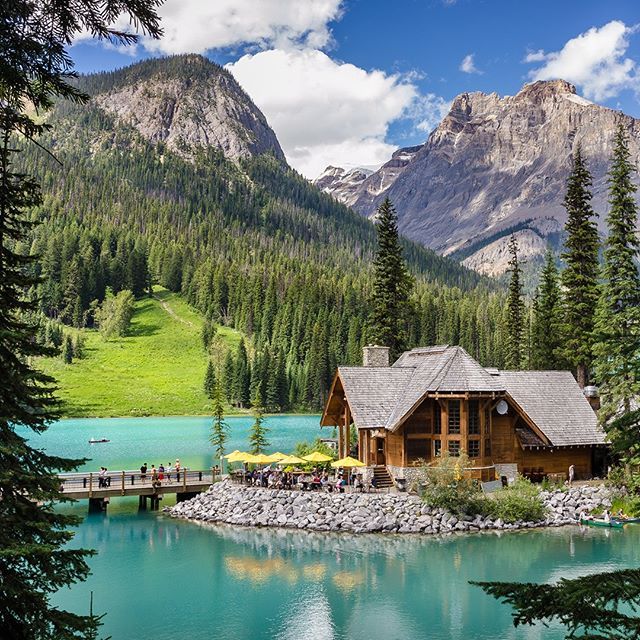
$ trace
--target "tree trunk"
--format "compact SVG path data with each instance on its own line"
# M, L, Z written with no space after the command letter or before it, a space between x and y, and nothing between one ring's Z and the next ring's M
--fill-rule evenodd
M583 364L579 364L577 367L577 381L579 385L582 389L587 385L588 381L588 369L587 365Z

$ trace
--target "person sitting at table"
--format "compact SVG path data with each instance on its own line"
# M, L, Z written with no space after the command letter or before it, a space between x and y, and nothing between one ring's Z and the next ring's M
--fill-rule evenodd
M362 492L364 489L364 485L362 479L362 475L360 474L356 474L355 476L354 483L353 485L355 489Z
M342 474L340 474L336 483L336 489L339 493L343 493L345 492L345 488L346 483Z

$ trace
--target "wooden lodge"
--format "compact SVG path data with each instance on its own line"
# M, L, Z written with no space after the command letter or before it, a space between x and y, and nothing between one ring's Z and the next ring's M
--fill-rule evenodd
M588 478L603 472L607 450L604 436L590 402L569 371L502 371L483 367L461 347L445 345L414 349L406 352L390 367L387 347L365 346L364 367L338 367L320 424L337 428L340 456L349 454L350 430L357 429L357 455L369 468L385 468L392 477L410 479L417 464L432 462L445 451L454 457L465 451L473 466L490 469L492 475L513 477L517 472L536 480L553 473L567 476L569 465L575 465L576 478Z

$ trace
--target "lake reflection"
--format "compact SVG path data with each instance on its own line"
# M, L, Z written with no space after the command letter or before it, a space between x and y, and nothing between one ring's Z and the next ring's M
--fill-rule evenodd
M564 636L558 629L513 629L509 610L467 583L471 580L519 580L545 581L597 571L638 564L638 527L619 532L572 528L517 533L464 535L443 537L330 534L283 530L250 529L194 524L171 520L161 515L129 513L87 518L78 531L77 543L98 549L99 555L91 561L95 572L88 583L58 595L59 603L82 610L88 605L89 590L93 589L98 610L107 612L105 632L118 639L153 637L157 640L176 637L237 639L278 638L373 639L377 638L496 639L558 640Z

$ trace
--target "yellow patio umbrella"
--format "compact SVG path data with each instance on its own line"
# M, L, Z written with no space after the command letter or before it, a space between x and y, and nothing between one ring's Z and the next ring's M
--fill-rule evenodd
M302 455L303 459L309 462L326 462L332 460L331 456L329 456L318 451L315 451L310 454L303 456Z
M272 462L271 457L262 453L261 453L251 456L251 460L246 459L244 461L259 464L268 464Z
M246 452L242 452L238 450L236 450L231 453L223 457L229 462L243 462L245 457L248 455Z
M343 467L346 468L360 467L367 466L362 462L361 461L349 456L338 460L331 463L331 467L335 468Z
M278 462L279 465L289 465L304 464L307 462L303 459L293 455L289 455Z
M278 462L283 459L287 457L287 455L279 452L275 452L275 453L269 455L268 457L270 460L270 462Z

